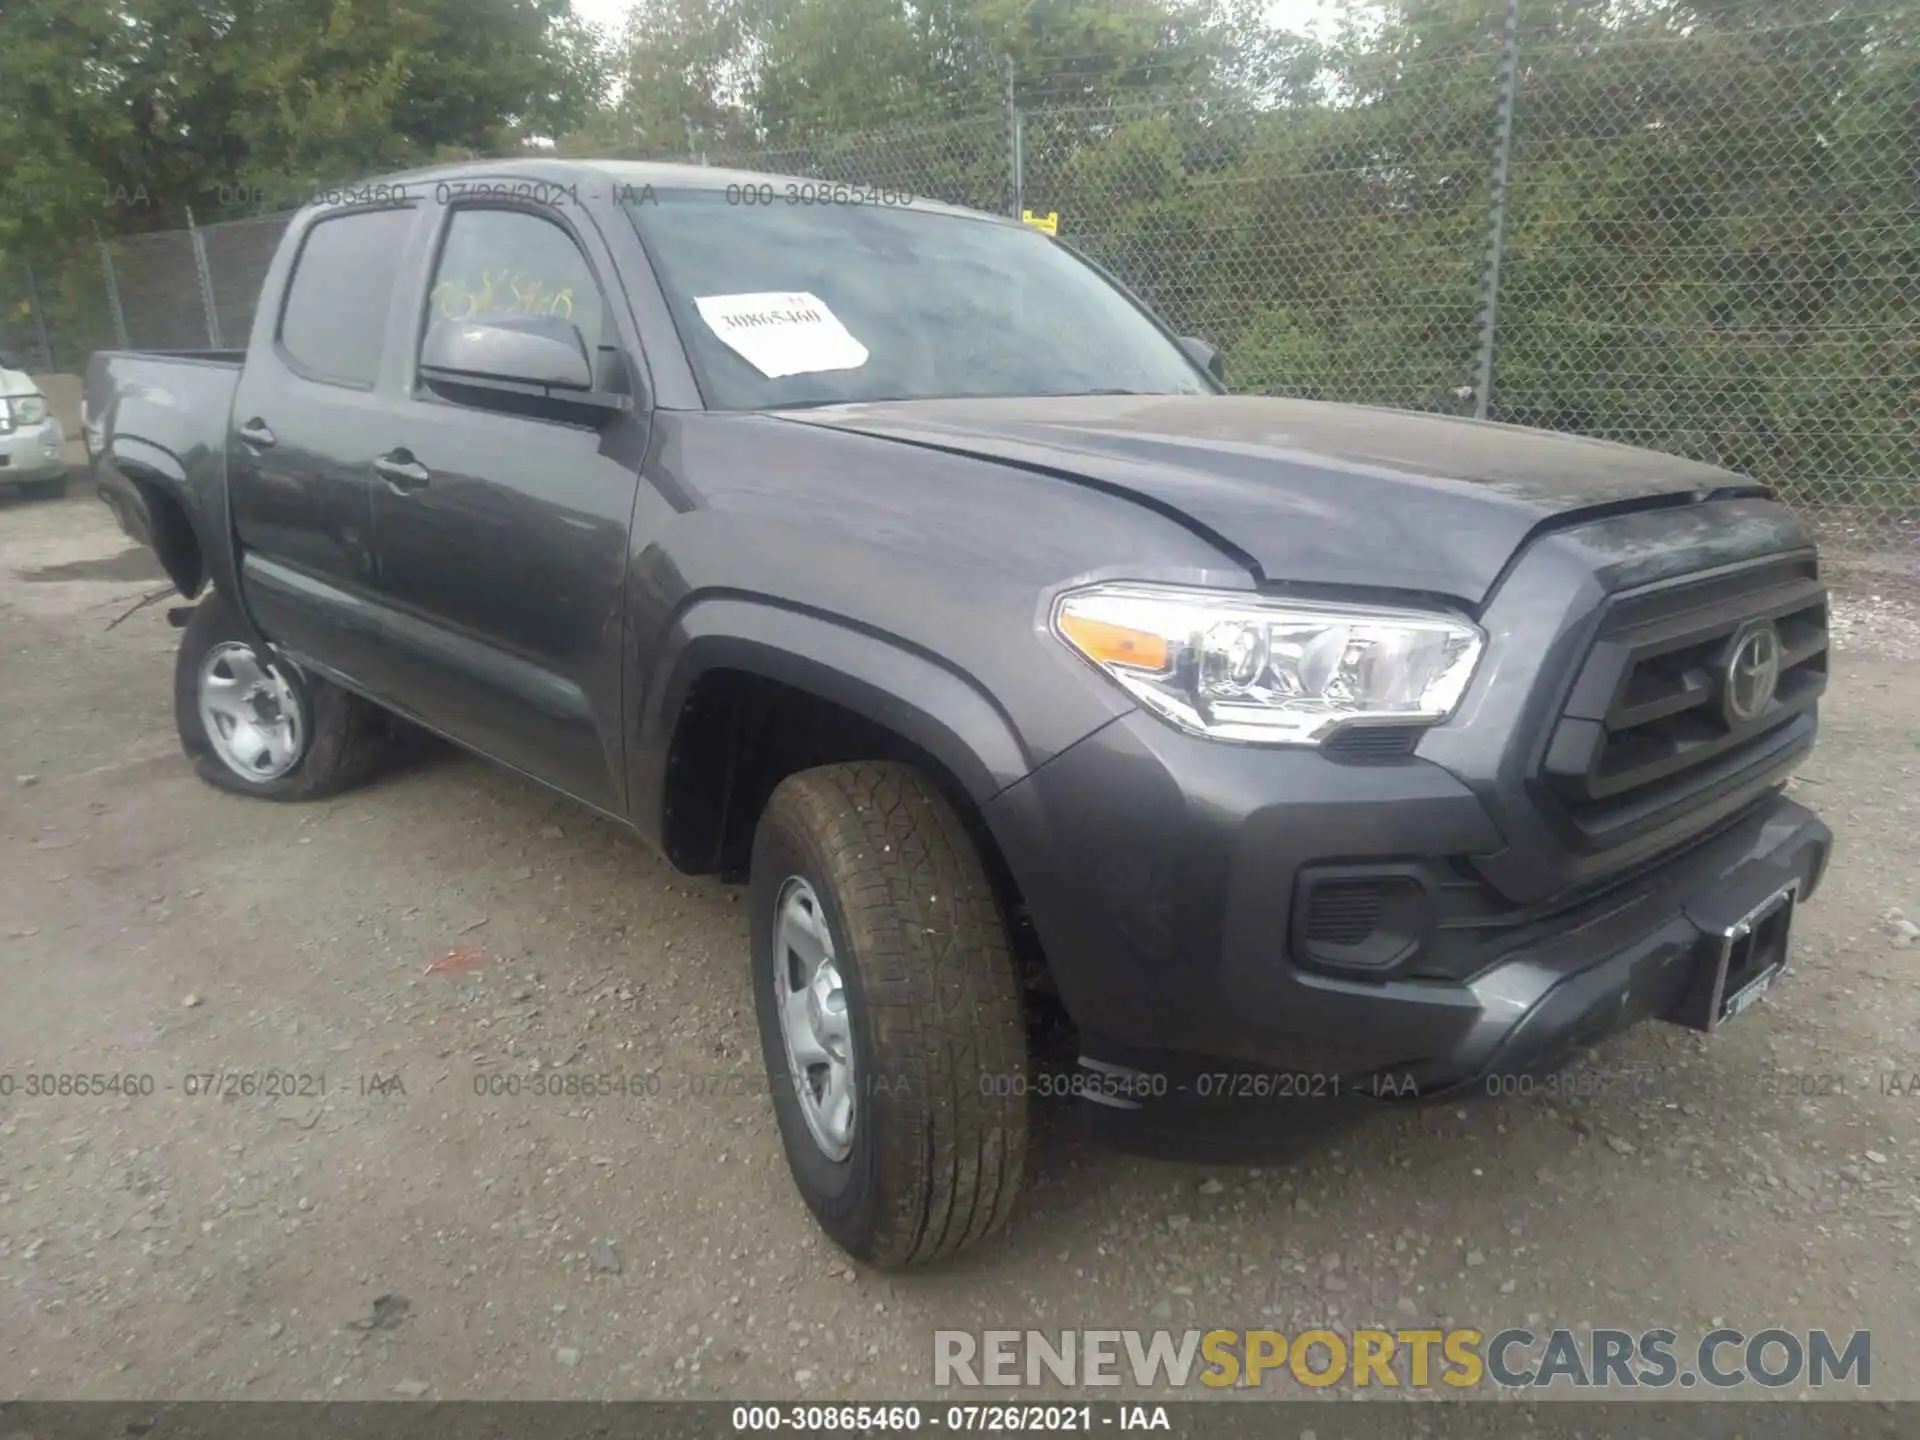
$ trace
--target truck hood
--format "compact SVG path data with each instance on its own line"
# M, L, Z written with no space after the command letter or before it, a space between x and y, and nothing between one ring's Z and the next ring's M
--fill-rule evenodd
M876 402L781 412L787 420L1002 462L1131 498L1205 535L1264 581L1425 591L1479 605L1532 531L1591 512L1703 499L1712 494L1766 494L1764 487L1715 467L1612 443L1486 422L1376 408L1254 396L1080 396Z

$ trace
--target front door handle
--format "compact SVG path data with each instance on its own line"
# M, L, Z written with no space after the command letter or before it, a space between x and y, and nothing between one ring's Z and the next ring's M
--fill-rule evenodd
M271 448L276 442L275 437L263 420L256 417L250 419L238 429L238 435L242 442L256 450Z
M431 472L413 457L410 451L401 447L375 460L373 468L396 493L408 493L430 484Z

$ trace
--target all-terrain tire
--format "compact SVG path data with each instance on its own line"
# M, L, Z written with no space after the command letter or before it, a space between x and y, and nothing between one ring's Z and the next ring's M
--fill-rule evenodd
M209 656L220 647L241 646L258 661L232 608L218 592L210 590L195 610L183 632L176 661L175 715L182 746L204 781L219 788L263 799L293 802L321 798L359 784L376 770L391 741L392 726L383 712L360 697L303 672L281 656L265 656L262 667L281 679L299 712L297 759L284 771L265 778L242 773L221 757L208 733L200 705L203 670Z
M825 1232L853 1257L884 1269L908 1268L949 1257L1005 1224L1020 1188L1028 1130L1028 1058L1020 983L1002 912L973 841L953 808L923 774L903 763L859 762L812 769L789 777L776 788L758 823L752 851L750 893L752 970L756 1009L776 1115L795 1184ZM853 1041L855 1103L850 1153L836 1161L810 1132L782 1034L776 977L790 961L775 955L779 910L795 879L810 887L829 926Z

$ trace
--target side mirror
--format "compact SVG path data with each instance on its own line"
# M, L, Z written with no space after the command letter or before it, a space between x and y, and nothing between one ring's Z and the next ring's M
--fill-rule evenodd
M1218 381L1224 383L1224 359L1218 349L1204 339L1192 336L1181 336L1178 341L1186 353Z
M462 384L504 384L589 393L593 388L592 367L582 334L571 321L555 316L536 316L492 322L454 321L437 323L430 329L422 349L420 367L427 379Z

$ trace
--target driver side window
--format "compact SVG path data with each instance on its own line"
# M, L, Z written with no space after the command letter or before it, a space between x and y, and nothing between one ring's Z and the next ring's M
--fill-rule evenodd
M497 321L546 315L570 321L579 331L598 372L603 369L602 346L617 347L617 339L607 319L605 304L587 262L568 232L549 220L519 210L463 208L452 214L429 293L429 326L467 320Z

